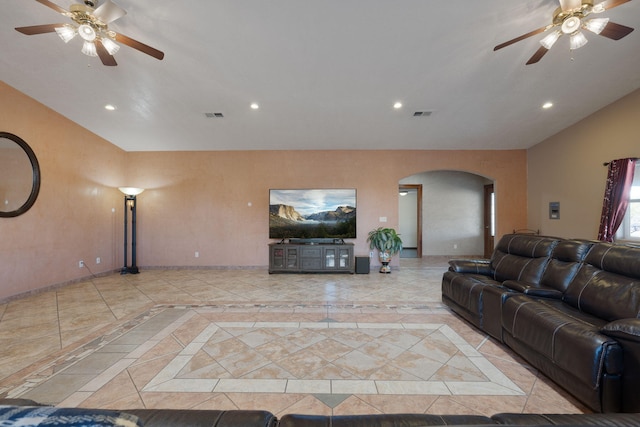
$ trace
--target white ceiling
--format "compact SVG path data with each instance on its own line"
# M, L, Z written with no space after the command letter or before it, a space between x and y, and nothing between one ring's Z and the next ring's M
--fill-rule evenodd
M1 0L0 5L0 75L3 81L127 151L171 150L410 149L523 149L539 142L640 87L640 1L632 1L603 13L613 21L639 29L617 42L585 31L590 43L570 54L566 36L536 65L524 65L538 48L542 34L495 52L493 46L550 23L556 0L114 0L129 13L111 24L109 28L166 52L162 62L124 45L115 56L118 67L104 67L98 58L83 56L78 38L65 45L55 33L27 36L14 31L14 27L71 21L34 0ZM431 117L412 117L415 111L433 111ZM72 0L51 0L68 10ZM540 109L545 100L556 104L550 111ZM224 118L207 119L206 112L222 113ZM109 103L118 107L113 113L102 108ZM393 110L395 101L402 101L403 109ZM250 108L252 101L260 104L258 111Z

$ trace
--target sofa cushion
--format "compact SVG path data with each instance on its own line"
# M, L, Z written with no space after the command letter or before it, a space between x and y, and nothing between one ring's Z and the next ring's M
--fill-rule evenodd
M594 244L592 241L578 240L561 240L553 249L550 260L542 276L540 283L541 286L555 289L561 292L565 292L572 279L574 278L581 264Z
M605 414L601 413L591 414L532 414L510 413L493 414L492 419L503 425L555 425L578 426L596 426L609 427L616 426L620 427L627 426L636 426L640 425L640 414L609 413Z
M505 234L499 241L495 249L501 252L531 258L550 256L554 248L561 239L552 237L524 234Z
M137 416L146 427L221 427L274 427L277 423L276 417L268 411L254 410L199 410L191 409L185 410L163 409L133 409L126 412Z
M510 297L505 301L502 315L503 327L514 339L524 344L538 354L542 355L555 365L572 374L577 380L594 389L599 387L602 373L617 375L622 374L622 349L616 340L601 333L600 330L606 322L596 317L581 313L558 300L538 300L522 295Z
M316 415L286 414L279 420L279 427L400 427L438 426L449 425L490 425L497 424L497 422L487 417L475 415L441 415L419 414L390 414L356 415L328 416Z
M493 278L500 282L507 280L514 280L536 284L540 282L543 273L553 249L558 244L558 239L532 235L524 235L513 234L503 236L498 243L493 253L491 260L491 266L493 273Z
M586 257L585 262L595 266L603 270L637 279L640 278L640 264L638 261L640 258L640 247L636 246L622 245L607 243L597 243Z
M585 263L580 269L568 287L563 298L566 303L582 311L610 321L626 318L637 318L640 312L640 252L640 248L601 243L594 246L585 259Z

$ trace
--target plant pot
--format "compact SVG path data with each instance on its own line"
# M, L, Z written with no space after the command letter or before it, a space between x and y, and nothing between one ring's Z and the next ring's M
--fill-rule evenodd
M391 273L391 268L389 265L390 262L392 257L388 252L380 252L379 255L379 259L382 265L380 269L380 273L384 273L388 274Z

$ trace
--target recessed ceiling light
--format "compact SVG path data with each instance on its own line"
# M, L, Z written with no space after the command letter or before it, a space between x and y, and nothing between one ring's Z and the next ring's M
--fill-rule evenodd
M113 105L111 104L107 104L103 107L107 110L109 111L113 111L117 108Z
M393 106L394 109L399 109L403 107L401 106L403 106L401 102L395 102Z
M259 109L259 105L256 103L252 103L250 106L251 109L255 109L253 110Z
M544 109L551 109L549 108L553 107L553 103L551 102L547 102L542 105L543 110Z

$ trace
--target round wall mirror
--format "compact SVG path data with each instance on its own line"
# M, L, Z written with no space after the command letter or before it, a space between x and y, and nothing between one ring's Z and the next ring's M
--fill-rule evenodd
M38 195L40 186L40 171L38 162L34 152L26 142L16 135L6 132L0 132L0 217L14 217L24 213L33 206Z

